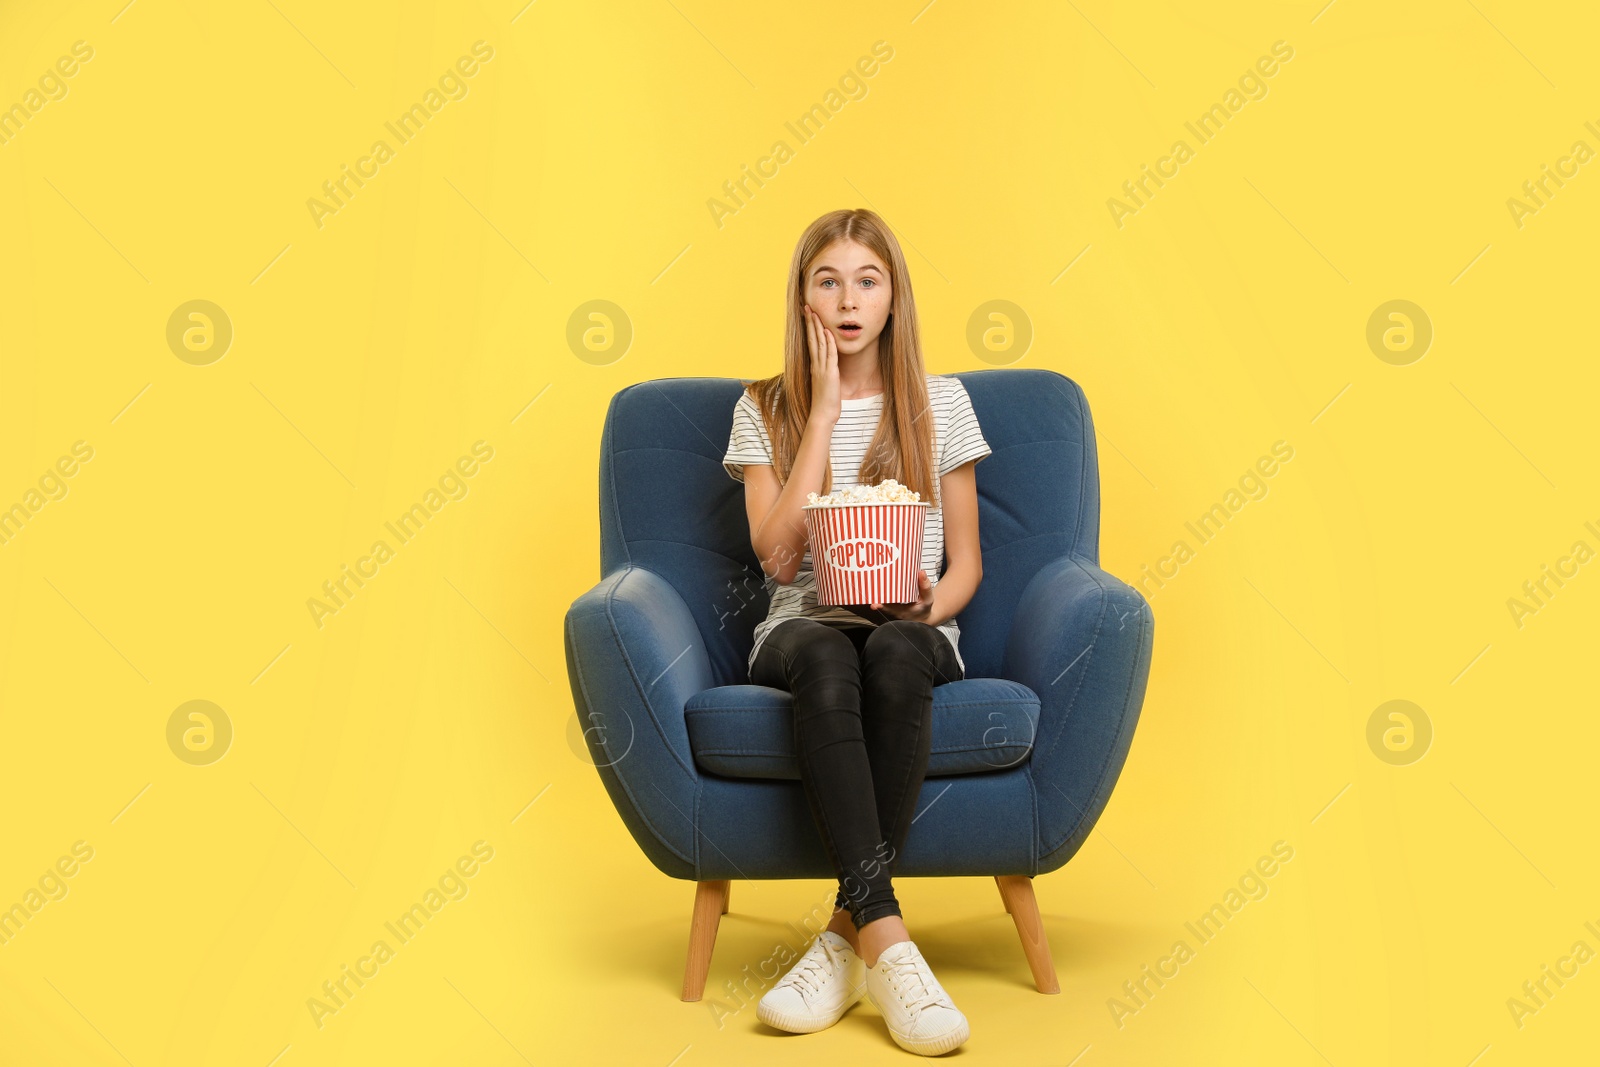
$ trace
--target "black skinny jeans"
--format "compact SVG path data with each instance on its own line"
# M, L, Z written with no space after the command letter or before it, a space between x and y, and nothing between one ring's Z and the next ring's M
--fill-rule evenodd
M841 881L835 906L849 909L856 928L901 911L891 883L892 869L908 834L929 760L934 686L963 678L951 641L935 627L920 621L894 620L874 626L836 626L810 618L790 618L769 632L751 668L751 683L788 690L792 695L795 739L804 791L815 822Z

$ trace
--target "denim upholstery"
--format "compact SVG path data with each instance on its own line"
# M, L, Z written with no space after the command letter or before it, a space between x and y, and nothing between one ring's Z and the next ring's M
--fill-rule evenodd
M640 382L614 395L600 444L601 581L571 604L563 631L569 678L590 756L625 825L653 864L668 876L686 879L835 878L799 783L788 693L750 684L745 663L768 605L760 567L751 547L742 486L721 467L741 384L727 378L679 378ZM1098 455L1087 400L1078 384L1050 370L1008 368L959 372L993 453L976 464L984 580L959 618L966 679L935 688L933 754L896 876L1038 875L1057 870L1076 852L1100 815L1124 763L1145 694L1153 645L1153 615L1139 591L1100 569Z

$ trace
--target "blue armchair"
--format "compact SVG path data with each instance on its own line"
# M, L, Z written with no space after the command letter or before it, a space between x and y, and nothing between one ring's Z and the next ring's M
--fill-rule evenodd
M751 547L742 488L720 466L741 384L735 379L677 378L636 383L615 394L600 444L601 581L571 604L563 627L569 679L588 752L628 831L661 873L697 882L682 1000L700 1000L721 915L728 911L731 879L836 878L804 798L793 741L791 697L786 691L749 684L746 661L768 603L763 574ZM1075 854L1099 817L1124 764L1146 689L1153 644L1153 615L1141 593L1099 568L1099 492L1096 442L1085 394L1071 379L1047 370L1006 368L959 373L994 453L976 465L984 580L959 619L967 678L935 687L930 764L913 825L894 867L896 877L993 876L1016 925L1038 990L1060 990L1030 879L1060 868Z

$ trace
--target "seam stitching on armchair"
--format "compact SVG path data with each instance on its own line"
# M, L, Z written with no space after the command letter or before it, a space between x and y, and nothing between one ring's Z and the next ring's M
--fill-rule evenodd
M1038 780L1034 774L1035 754L1031 752L1024 768L1030 787L1031 810L1033 827L1032 834L1033 854L1030 860L1029 877L1037 877L1041 855L1040 849L1039 794Z
M740 748L720 747L697 750L696 756L754 756L793 759L798 758L792 750L777 750L761 748ZM1031 751L1031 743L1018 741L1005 746L991 746L964 744L952 746L932 747L929 752L943 755L959 753L980 752L992 752L998 750L1013 748Z
M612 608L619 582L613 585L606 598L606 619L617 647L628 670L630 679L633 683L641 703L650 714L651 723L655 728L665 748L685 771L692 781L696 773L692 767L685 764L678 752L661 730L659 721L654 712L654 706L644 688L640 684L639 678L625 644L621 639ZM629 564L630 569L643 571L645 569Z
M648 809L633 792L627 780L612 767L611 772L633 805L639 817L656 837L657 842L675 856L697 868L694 856L685 855L675 847L651 817ZM574 661L578 666L578 681L586 706L592 706L581 660L575 654ZM567 625L570 629L571 623L569 618ZM607 613L609 623L609 610Z
M1066 718L1070 719L1083 686L1088 677L1096 646L1105 622L1106 591L1095 582L1095 587L1100 595L1099 609L1095 629L1086 653L1090 662L1085 664L1085 669L1080 675L1072 692L1065 705L1066 711ZM1060 740L1062 733L1058 734L1042 757L1048 758ZM1085 570L1076 555L1066 556L1080 571Z
M1105 621L1106 592L1096 582L1094 587L1100 591L1100 602L1096 625L1087 654L1089 661L1079 676L1075 687L1064 706L1064 721L1070 721L1078 698L1088 677L1096 645ZM1041 848L1040 858L1051 854L1076 831L1077 826L1081 825L1086 813L1080 809L1077 821L1069 825L1069 829L1055 844ZM1040 760L1047 759L1059 742L1066 729L1064 724L1043 755L1034 757ZM1066 558L1081 571L1087 573L1075 554L1070 553ZM1104 779L1102 769L1102 778L1097 781L1093 792L1097 792ZM1042 835L1042 823L1038 827L1038 833ZM1045 845L1041 837L1037 837L1040 845ZM1030 768L1034 763L1034 759L1030 759Z
M1117 738L1117 744L1120 745L1121 738L1129 729L1127 709L1136 672L1130 671L1124 694L1120 719L1122 725ZM1075 831L1088 817L1088 811L1082 811L1076 824L1043 854L1047 855L1054 852L1068 841ZM1109 761L1102 769L1091 793L1091 797L1099 793L1102 786L1111 772ZM1142 648L1145 630L1145 617L1150 613L1141 611L1141 621L1136 648ZM1102 625L1104 620L1104 606L1108 595L1102 587ZM1097 626L1096 641L1100 632Z
M953 703L942 703L937 706L940 710L975 707L990 708L998 706L1024 709L1031 707L1038 711L1040 703L1037 699L1031 700L1020 697L1002 700ZM686 710L686 715L702 716L720 714L762 714L772 710L766 706L751 705L745 706L700 707Z
M721 460L693 450L683 449L660 445L644 445L614 450L612 455L619 455L630 452L639 451L662 451L675 452L707 459L721 468Z
M1025 544L1030 541L1045 538L1061 538L1062 534L1058 531L1051 530L1025 536L1010 541L992 544L986 547L985 554L989 554L1004 549L1008 549L1018 545ZM1076 554L1069 545L1064 554Z
M1046 855L1053 853L1065 845L1079 826L1089 817L1087 811L1081 811L1079 817L1078 822L1058 841L1045 852ZM1109 762L1102 770L1090 795L1098 793L1111 772ZM1129 694L1131 692L1133 676L1130 671L1129 683L1124 695L1122 721L1126 725L1127 721L1126 712ZM1119 731L1118 741L1119 743L1122 735ZM1123 733L1127 728L1124 724ZM1105 804L1101 806L1103 812ZM1142 628L1141 630L1141 643L1142 641ZM1106 802L1109 803L1109 796Z
M1092 418L1087 409L1086 396L1081 386L1073 382L1075 403L1078 410L1081 425L1088 427L1087 446L1082 449L1080 465L1079 487L1085 487L1089 484L1088 480L1092 472L1096 480L1096 492L1098 496L1098 470L1091 472L1089 468L1091 452L1095 449L1092 426ZM1083 490L1079 495L1079 510L1077 528L1074 533L1073 547L1074 551L1085 527L1089 493ZM1095 557L1098 561L1098 536L1096 542Z
M717 550L690 542L660 538L633 538L631 544L637 544L652 543L669 544L692 548L718 558L729 562L743 572L753 575L751 568L745 563Z
M611 456L615 454L613 448L606 458L607 465L612 467L609 489L612 500L612 515L617 527L616 538L620 544L624 565L632 565L631 551L623 526L622 514L617 496L617 476ZM613 442L611 414L609 410L605 425L603 447L611 446ZM626 388L614 398L612 408L618 408L623 397L637 387L637 383Z
M697 882L702 872L700 847L702 808L705 781L703 776L697 772L694 774L693 833L694 869Z
M1007 443L996 449L992 449L991 453L979 459L989 459L1004 452L1020 448L1043 444L1073 444L1070 439L1063 437L1045 437Z

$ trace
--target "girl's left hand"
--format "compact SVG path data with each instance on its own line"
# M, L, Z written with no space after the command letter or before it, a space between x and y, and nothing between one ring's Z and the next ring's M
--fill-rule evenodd
M924 570L918 570L918 599L910 605L872 603L871 607L895 619L919 621L928 622L933 605L933 586Z

